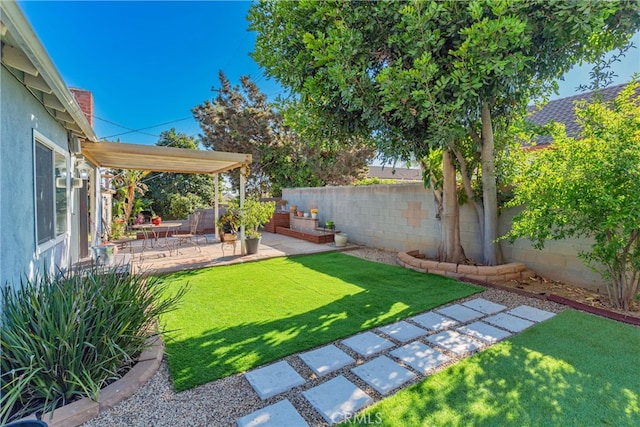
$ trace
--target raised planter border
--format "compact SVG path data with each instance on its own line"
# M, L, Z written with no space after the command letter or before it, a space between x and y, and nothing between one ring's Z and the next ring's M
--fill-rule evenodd
M419 258L415 258L421 254L417 251L399 252L397 256L397 261L399 265L419 272L437 274L455 278L461 281L477 285L501 290L532 298L551 301L582 311L631 325L640 326L640 318L635 317L592 306L557 295L542 293L538 294L493 283L487 278L492 277L501 277L502 271L514 268L520 271L520 278L526 278L535 274L532 270L522 269L523 264L519 263L505 264L493 267L469 266L460 264L444 263ZM486 278L479 278L472 274L466 274L465 271L473 271L470 267L478 267L478 272L482 271L481 276ZM492 268L496 270L494 275L488 275Z
M50 412L43 414L41 420L47 423L49 427L77 427L94 418L101 412L111 408L131 396L158 371L164 354L164 344L160 336L154 336L149 339L148 346L140 355L136 364L120 379L102 389L97 402L87 398L80 399L53 411L53 418ZM35 414L19 420L36 420Z
M412 251L399 252L397 256L397 261L399 265L419 272L436 274L459 279L463 277L474 280L493 283L506 280L523 279L535 275L534 271L528 269L524 263L515 263L503 264L495 266L479 266L441 262L425 259L417 249Z

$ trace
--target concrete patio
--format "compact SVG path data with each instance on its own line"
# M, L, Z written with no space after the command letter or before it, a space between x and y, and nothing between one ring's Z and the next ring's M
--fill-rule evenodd
M188 243L171 250L161 245L149 246L143 249L143 240L133 241L120 248L118 254L131 254L131 267L134 272L150 271L162 273L247 262L277 257L349 250L359 246L350 244L345 247L336 247L334 243L327 243L317 244L295 238L263 231L261 243L257 254L246 255L242 256L240 242L236 242L235 255L233 246L215 241L213 234L199 236L197 247ZM169 246L174 247L176 239L169 237Z

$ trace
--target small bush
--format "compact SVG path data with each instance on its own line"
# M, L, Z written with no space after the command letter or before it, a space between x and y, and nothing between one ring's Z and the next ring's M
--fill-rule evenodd
M1 366L0 387L0 424L35 412L41 414L83 397L97 400L101 388L122 376L144 348L148 338L158 334L156 322L158 316L174 309L188 288L183 288L173 295L169 295L166 283L159 277L123 274L117 273L115 269L106 272L93 269L61 274L53 279L39 274L33 280L23 279L17 288L8 286L2 289L2 333L0 337Z
M384 184L388 185L391 184L396 184L401 183L396 179L384 179L377 177L372 177L368 178L364 178L354 182L353 185L356 186L381 185Z

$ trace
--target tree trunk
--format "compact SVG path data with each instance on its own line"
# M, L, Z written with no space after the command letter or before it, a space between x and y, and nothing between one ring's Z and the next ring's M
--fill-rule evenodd
M483 242L484 228L484 212L482 204L475 200L476 195L472 187L465 158L459 150L455 150L453 144L450 142L449 147L451 151L455 156L458 161L463 187L467 196L467 203L473 207L476 214L476 218L478 223L480 238L480 242ZM477 139L479 146L481 143L481 139Z
M499 237L498 225L497 194L495 167L494 144L494 138L492 126L490 109L487 103L483 101L481 118L482 122L482 135L481 158L482 174L484 218L482 238L482 242L484 261L484 265L496 265L502 263L502 255L499 244L494 241Z
M441 216L442 234L442 240L439 255L439 260L444 262L461 263L465 261L466 257L460 241L459 216L459 209L456 184L456 171L451 158L449 150L445 149L443 152L443 179L442 202L443 207Z

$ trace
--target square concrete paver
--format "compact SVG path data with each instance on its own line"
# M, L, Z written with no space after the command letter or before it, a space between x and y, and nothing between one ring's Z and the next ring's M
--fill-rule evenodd
M351 371L381 394L384 395L397 388L416 377L416 374L403 367L389 358L383 355L376 358L368 362L351 369Z
M383 338L372 332L365 332L349 338L342 341L342 344L352 349L356 352L366 357L373 355L394 346L392 342Z
M305 391L302 394L330 425L340 422L353 416L358 410L374 402L372 398L343 376L338 376L320 385Z
M305 380L284 360L274 364L248 372L244 375L259 396L263 400L305 383Z
M296 427L304 427L308 425L289 400L285 399L274 404L261 409L241 418L237 419L237 423L238 427L281 427L285 426Z
M468 336L462 334L456 331L445 331L440 333L427 337L428 341L458 355L473 352L480 348L480 343L472 339Z
M437 350L419 341L415 341L392 351L390 354L399 359L417 371L425 375L430 371L436 368L443 363L444 363L451 359Z
M472 309L459 304L455 304L450 306L434 310L438 313L454 319L460 322L467 322L478 319L484 316L484 314Z
M530 320L534 322L540 322L548 319L555 316L555 313L539 309L529 306L525 305L521 305L507 312L509 314Z
M405 321L401 321L396 323L377 328L382 332L387 335L401 342L407 342L412 340L420 336L424 335L429 332Z
M456 329L460 332L464 333L489 344L493 344L512 335L510 332L495 327L483 322L479 321Z
M507 330L515 333L520 332L535 324L533 322L508 314L504 313L500 313L483 319L483 321Z
M464 302L461 304L463 305L477 311L487 314L493 314L506 309L507 307L503 305L487 300L483 298L475 298L475 299Z
M458 325L458 322L433 312L428 312L423 314L416 316L410 319L411 320L430 330L435 331L439 331L454 327Z
M304 353L299 356L317 375L322 376L355 362L354 359L334 345L329 345Z

